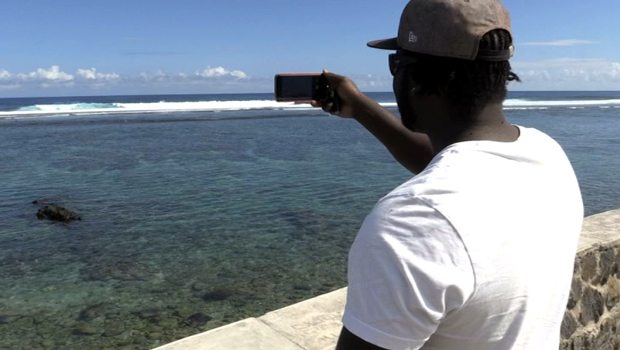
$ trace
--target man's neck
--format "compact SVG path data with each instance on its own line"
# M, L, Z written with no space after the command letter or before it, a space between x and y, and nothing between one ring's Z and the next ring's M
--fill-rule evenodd
M482 141L513 142L517 140L519 136L519 129L507 122L503 112L503 108L502 104L494 104L486 107L478 114L468 122L449 122L447 128L441 128L428 134L434 147L437 152L454 143L468 141ZM449 118L452 120L458 120L458 118Z

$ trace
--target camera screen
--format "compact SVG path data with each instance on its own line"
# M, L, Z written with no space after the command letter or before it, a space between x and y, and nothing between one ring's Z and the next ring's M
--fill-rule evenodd
M315 87L318 81L319 77L318 75L294 75L286 76L278 76L279 81L277 94L280 98L292 100L310 100L313 98Z

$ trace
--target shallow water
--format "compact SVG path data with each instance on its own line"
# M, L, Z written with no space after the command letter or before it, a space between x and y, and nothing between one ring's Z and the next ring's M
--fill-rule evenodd
M346 252L365 214L378 198L409 177L374 140L352 122L325 117L162 123L76 124L1 128L3 176L0 192L5 195L0 208L4 228L0 232L0 296L0 314L15 315L10 323L1 325L7 349L23 348L24 340L36 348L48 338L62 348L135 346L143 349L243 318L253 316L345 286ZM78 211L83 220L66 225L37 220L35 213L40 206L30 202L40 197ZM188 326L188 316L199 313L211 318L205 325ZM94 306L101 315L89 318L79 316ZM156 309L154 317L141 317L142 309ZM94 335L78 334L87 324ZM215 290L217 298L204 297Z
M395 162L381 144L354 122L316 113L311 115L260 111L235 120L236 112L220 113L217 119L199 114L111 118L10 121L0 125L0 195L0 329L2 349L104 349L147 349L182 337L275 309L345 286L347 251L360 224L377 199L411 176ZM614 110L594 108L578 110L507 110L510 122L539 128L557 139L567 151L579 178L588 215L620 207L619 142L616 136L620 121ZM83 219L67 225L38 220L35 215L41 204L31 204L34 199L61 204L79 212ZM268 114L284 118L264 118Z

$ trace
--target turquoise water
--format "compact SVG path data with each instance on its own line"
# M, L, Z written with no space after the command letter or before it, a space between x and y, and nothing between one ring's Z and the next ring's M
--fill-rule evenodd
M394 161L384 147L354 121L330 117L318 111L277 109L240 111L88 116L67 116L0 120L0 301L0 349L102 349L107 348L146 349L237 320L258 315L341 287L346 284L346 256L357 229L375 201L411 176ZM512 123L540 128L558 140L566 150L580 179L587 215L620 207L620 157L618 109L599 106L581 108L566 106L538 110L523 105L505 112ZM35 199L61 204L78 212L83 220L66 225L37 220ZM526 101L555 100L614 99L618 96L565 96L517 95ZM3 100L5 110L28 102ZM377 99L390 103L389 96L381 95Z
M31 339L35 346L47 335L64 348L129 345L146 348L243 318L253 316L344 286L347 250L362 219L377 198L408 177L365 132L350 122L324 117L302 117L281 119L89 125L26 126L2 129L3 151L2 216L0 271L0 309L26 316L2 327L13 341L8 348L20 348L21 339ZM66 225L38 221L34 215L39 207L30 201L47 197L81 213L82 221ZM83 323L79 316L87 307L102 303L119 316L112 323L121 322L124 335L108 337L104 335L109 316ZM177 313L184 308L213 318L206 325L188 327ZM31 315L45 320L62 319L65 325L48 325L39 333L32 328ZM96 335L74 335L81 323L94 324ZM141 309L158 308L156 322L138 317ZM202 297L210 292L225 290L226 300L205 301Z

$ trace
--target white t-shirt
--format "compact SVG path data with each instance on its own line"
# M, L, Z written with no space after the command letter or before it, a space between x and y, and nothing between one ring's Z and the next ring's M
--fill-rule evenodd
M561 323L567 302L573 273L574 258L583 218L583 206L580 190L572 167L561 147L552 139L536 129L519 127L521 134L516 142L470 141L453 144L436 155L427 168L380 200L365 220L349 253L348 276L349 286L343 324L349 331L368 342L390 350L420 349L465 350L525 350L558 349Z

